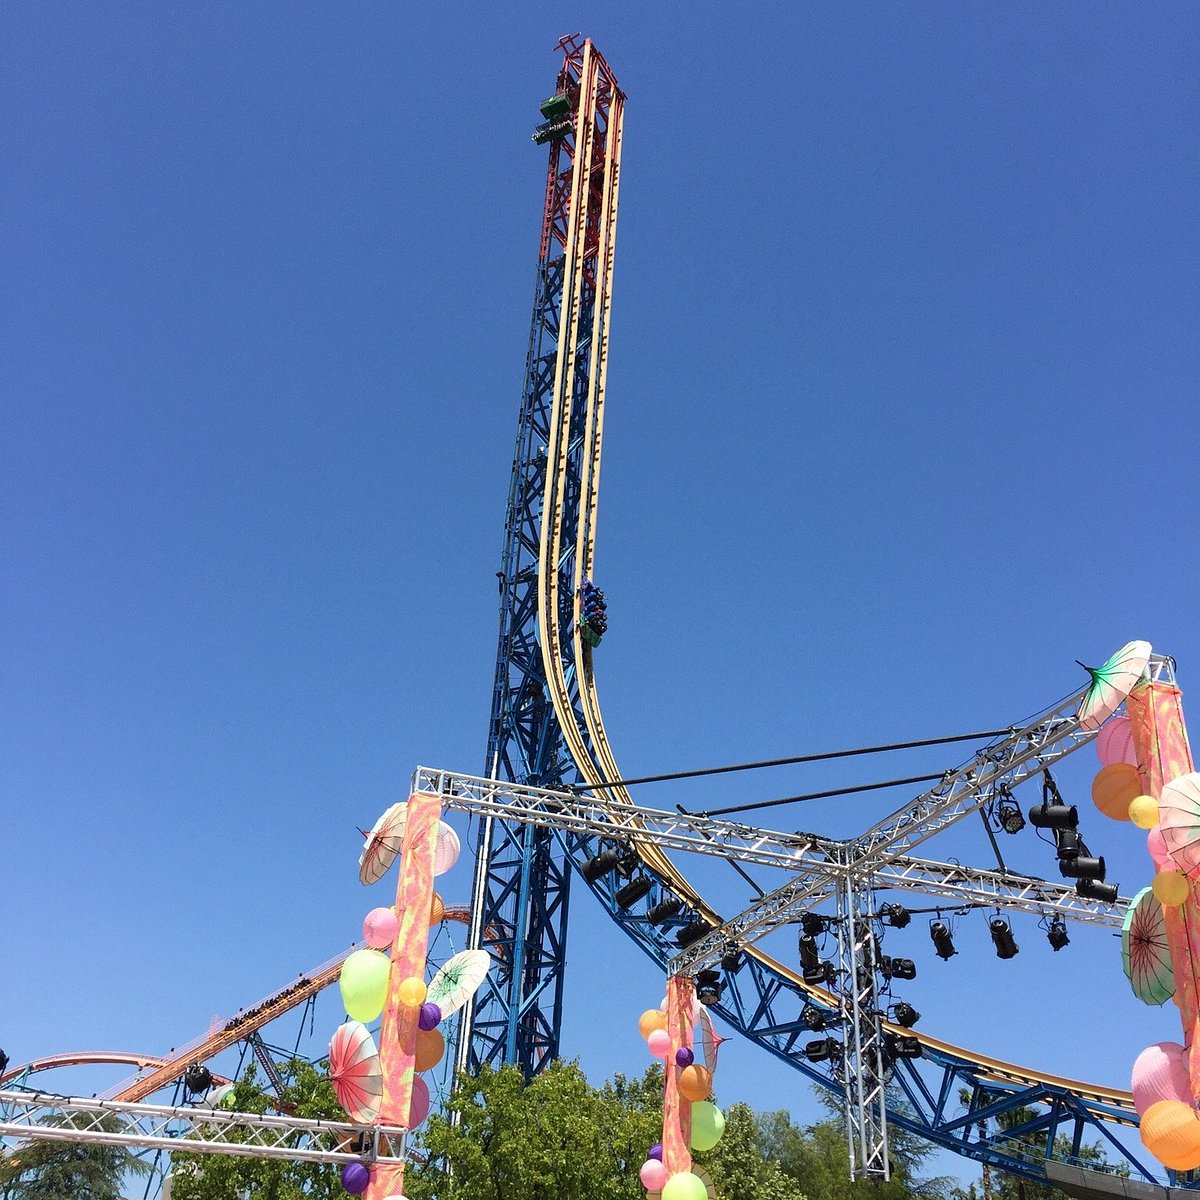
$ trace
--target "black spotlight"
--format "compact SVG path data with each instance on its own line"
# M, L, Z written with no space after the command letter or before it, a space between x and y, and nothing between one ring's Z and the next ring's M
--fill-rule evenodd
M602 850L596 855L585 862L581 868L584 878L590 883L594 883L617 868L620 864L621 858L617 851L610 847Z
M801 924L804 935L812 937L825 933L830 928L830 918L814 912L805 912L801 918Z
M842 1048L839 1042L833 1038L826 1038L807 1042L805 1049L805 1055L808 1060L815 1063L829 1060L839 1057Z
M1061 859L1059 863L1060 872L1065 878L1082 879L1103 882L1106 875L1105 861L1103 857L1091 857L1079 854L1071 858Z
M735 974L741 969L744 959L741 951L736 943L728 943L720 960L721 969L728 974Z
M1120 891L1115 884L1104 883L1090 879L1079 879L1076 884L1076 894L1081 897L1109 903L1116 902Z
M676 933L675 942L681 949L688 947L702 938L712 930L708 922L702 919L696 919L681 927Z
M617 866L620 874L627 879L631 877L640 865L640 860L636 852L630 847L624 847L620 853Z
M206 1092L212 1086L213 1078L208 1068L199 1063L192 1063L187 1068L184 1074L184 1084L187 1091L195 1095Z
M644 875L639 875L632 878L617 891L614 898L618 908L624 911L643 898L651 891L653 885L651 879Z
M915 1026L920 1019L921 1014L911 1005L905 1002L899 1002L894 1006L893 1013L895 1022L903 1027L908 1028Z
M997 956L1002 959L1010 959L1016 956L1019 951L1008 922L999 917L994 917L989 923L990 934L996 949Z
M1057 858L1061 861L1074 858L1083 852L1084 846L1082 839L1076 830L1070 829L1058 829L1054 831Z
M7 1070L10 1061L6 1053L0 1048L0 1076Z
M909 981L916 978L916 968L912 959L882 956L879 961L880 971L887 980L895 979Z
M652 925L658 925L678 915L683 909L683 902L674 896L666 896L646 910L646 919Z
M1025 819L1018 804L1009 792L1005 791L1000 798L996 807L996 817L1001 828L1006 834L1015 835L1021 832L1025 826Z
M1042 804L1031 808L1029 812L1029 820L1036 828L1056 829L1076 829L1078 824L1078 813L1075 805L1049 804L1044 800Z
M893 1059L922 1057L922 1047L918 1038L910 1035L886 1034L885 1039L886 1050Z
M802 935L798 941L798 948L801 968L806 971L815 969L820 964L820 953L814 938L809 935Z
M1055 952L1068 945L1070 941L1064 920L1059 916L1055 916L1051 921L1047 931L1047 939Z
M930 936L934 943L937 956L946 961L957 953L948 925L940 921L935 921L930 923Z
M710 1006L719 1002L722 989L719 972L712 969L705 969L698 972L695 978L696 998L702 1005Z
M833 963L820 961L813 966L803 969L802 976L805 983L816 986L832 983L837 975Z
M807 1028L815 1032L819 1032L825 1029L827 1024L825 1011L807 1002L801 1011L801 1020Z
M880 908L880 918L883 924L899 929L905 928L911 921L911 915L905 907L898 903L890 903Z

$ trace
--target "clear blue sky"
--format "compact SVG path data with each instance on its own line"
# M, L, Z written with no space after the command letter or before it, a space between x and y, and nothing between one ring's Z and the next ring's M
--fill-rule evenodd
M3 346L2 847L7 908L0 935L0 1043L15 1060L80 1047L165 1051L353 941L371 896L356 884L357 827L402 795L416 763L482 770L496 631L496 579L536 257L545 154L528 139L556 70L556 37L582 28L605 50L628 93L598 566L612 621L596 667L611 739L628 775L1007 725L1076 687L1080 669L1136 636L1177 657L1184 691L1200 673L1196 483L1200 16L1190 4L765 4L712 13L692 5L327 5L94 6L45 2L12 11L2 48L6 178L0 197ZM1018 1061L1119 1085L1141 1046L1178 1033L1175 1017L1130 1000L1112 939L1085 936L1054 956L1035 927L1018 921L1019 959L998 963L978 917L961 926L962 955L943 965L916 924L902 936L922 972L907 992L930 1031ZM565 1048L598 1077L645 1064L635 1022L663 985L580 893L573 916ZM954 750L925 758L643 792L649 804L732 802L952 766ZM722 1060L722 1098L813 1114L806 1084L736 1042ZM1061 776L1127 895L1149 878L1138 838L1090 810L1088 751ZM904 793L777 814L778 821L846 835L901 802ZM1027 833L1004 847L1021 869L1053 875L1051 854ZM688 865L730 912L745 900L730 872ZM929 853L989 861L976 828ZM1104 1036L1083 1033L1083 996L1103 998ZM466 863L442 890L467 899ZM88 1092L113 1080L99 1072L69 1085Z

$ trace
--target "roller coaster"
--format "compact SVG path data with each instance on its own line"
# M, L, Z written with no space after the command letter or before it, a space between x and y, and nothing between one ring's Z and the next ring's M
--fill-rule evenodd
M571 880L582 881L617 926L666 971L708 971L719 979L711 1009L738 1033L816 1083L845 1097L861 1138L850 1149L858 1173L887 1177L884 1087L903 1101L886 1108L886 1119L956 1153L1031 1179L1063 1181L1080 1167L1085 1138L1099 1137L1119 1169L1148 1184L1161 1180L1114 1130L1139 1122L1129 1093L1009 1063L916 1031L893 1015L873 1025L878 1038L906 1050L889 1056L889 1080L868 1079L866 1047L822 1055L818 1032L867 1028L846 1014L872 1002L878 976L893 967L877 953L882 894L922 893L947 906L982 905L1110 928L1119 927L1124 904L1024 876L917 858L910 852L964 817L982 812L990 817L1024 780L1035 779L1096 736L1075 718L1082 690L988 739L964 764L856 838L784 837L730 822L727 841L714 840L712 823L638 807L627 790L605 731L596 689L595 658L607 625L604 597L595 586L599 490L625 97L610 66L592 43L575 35L559 42L562 64L532 140L549 149L532 325L505 522L498 645L484 774L476 777L419 769L414 786L440 792L447 806L481 816L468 944L490 950L497 966L463 1017L455 1062L461 1070L510 1061L532 1076L559 1054ZM337 978L343 953L166 1057L102 1053L59 1055L7 1071L0 1086L22 1088L41 1069L73 1062L130 1063L140 1072L109 1093L115 1102L140 1101L312 997ZM787 869L787 882L726 922L675 865L670 850L689 850ZM841 928L838 965L792 967L756 944L764 935L807 917L817 929ZM1098 1195L1127 1185L1091 1175L1075 1185ZM1172 680L1171 660L1157 657L1153 677Z

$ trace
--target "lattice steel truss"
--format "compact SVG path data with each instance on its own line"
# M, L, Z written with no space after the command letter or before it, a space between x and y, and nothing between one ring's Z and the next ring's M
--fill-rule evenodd
M395 1165L403 1162L406 1130L389 1126L362 1126L349 1123L307 1119L271 1113L258 1114L192 1107L174 1107L92 1099L70 1098L40 1092L0 1090L0 1137L34 1140L84 1142L185 1152L338 1164L361 1161Z

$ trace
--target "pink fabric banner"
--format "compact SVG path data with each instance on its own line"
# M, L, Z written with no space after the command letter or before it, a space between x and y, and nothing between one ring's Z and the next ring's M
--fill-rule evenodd
M692 1162L690 1151L691 1121L691 1102L681 1095L678 1089L678 1077L682 1069L676 1062L675 1051L680 1048L692 1048L693 1026L692 1013L694 992L692 980L688 977L670 976L667 985L667 1006L668 1030L672 1047L664 1062L665 1078L663 1117L663 1164L671 1175L691 1170Z
M1194 769L1183 715L1181 691L1171 684L1150 682L1138 686L1126 700L1143 788L1157 800L1166 784ZM1200 1100L1200 934L1200 905L1194 891L1181 907L1163 907L1164 917L1176 987L1175 1000L1180 1012L1184 1043L1188 1048L1189 1070L1193 1098Z
M401 983L412 976L424 980L427 960L437 832L442 807L439 795L414 792L408 803L396 898L399 928L392 946L387 995L379 1041L383 1093L378 1122L408 1128L411 1111L419 1008L409 1008L400 1001L398 990ZM367 1200L380 1200L403 1192L404 1167L374 1167L365 1196Z

